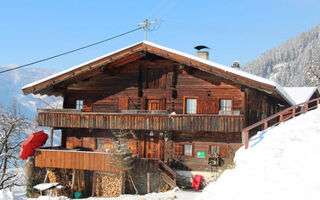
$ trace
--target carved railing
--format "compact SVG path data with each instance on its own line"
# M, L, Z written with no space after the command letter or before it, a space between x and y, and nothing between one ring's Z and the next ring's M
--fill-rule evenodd
M244 115L225 115L189 114L178 114L172 115L168 114L132 113L116 113L94 112L81 112L80 110L64 109L38 109L38 122L39 126L45 126L59 128L86 128L109 129L125 129L136 130L173 131L196 132L202 131L215 132L227 132L232 133L237 132L241 132L244 126Z
M249 138L256 134L258 131L267 129L269 127L275 126L281 123L282 122L286 121L301 114L317 108L319 106L320 102L320 98L317 98L312 100L292 106L286 109L268 117L243 129L242 132L242 142L247 150L249 143Z

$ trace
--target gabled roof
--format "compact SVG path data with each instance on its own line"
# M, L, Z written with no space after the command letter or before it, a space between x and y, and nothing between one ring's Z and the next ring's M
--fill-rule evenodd
M270 94L275 94L282 98L291 105L294 105L295 103L282 87L273 81L233 68L204 59L182 52L172 49L147 41L143 41L132 45L113 52L73 67L71 68L27 85L22 88L24 94L31 94L29 93L37 94L60 95L59 92L53 92L53 90L59 90L55 87L60 83L72 80L79 77L84 79L99 73L99 69L104 66L119 66L141 58L148 52L195 68L228 79L246 86L260 90Z
M319 92L317 88L318 87L284 87L284 89L290 96L295 102L295 104L298 104L303 103L310 100L310 98L316 93L319 97Z

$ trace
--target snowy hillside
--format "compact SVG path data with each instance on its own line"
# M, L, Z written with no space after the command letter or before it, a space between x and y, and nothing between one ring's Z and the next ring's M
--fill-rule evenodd
M241 149L237 151L235 158L236 165L235 169L225 171L217 182L208 185L197 199L202 200L212 199L223 200L245 199L248 200L271 200L269 199L278 200L288 199L295 200L308 200L319 199L320 195L320 177L319 168L320 162L319 158L320 150L320 125L319 121L320 117L320 107L318 109L307 113L274 127L261 132L250 140L248 150Z
M253 74L265 77L277 82L278 83L283 86L310 86L310 82L306 79L306 68L307 64L310 59L315 53L316 50L320 51L320 25L319 25L308 31L303 33L297 37L289 40L280 46L274 48L258 57L257 59L250 62L245 65L242 69Z
M16 70L6 73L0 74L0 103L5 106L10 106L14 97L22 109L22 112L30 118L32 118L35 116L37 106L38 108L45 108L49 106L44 102L47 102L55 107L57 106L61 106L62 102L62 99L53 97L29 95L27 96L23 95L21 88L25 85L43 78L56 73L56 70L50 69L27 68ZM9 66L0 66L0 71L12 67L16 67L14 64Z

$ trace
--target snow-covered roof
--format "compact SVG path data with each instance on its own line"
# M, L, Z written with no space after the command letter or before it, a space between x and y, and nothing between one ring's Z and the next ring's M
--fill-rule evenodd
M292 99L287 93L280 85L275 82L265 78L248 73L237 69L208 60L192 55L166 47L147 41L143 41L126 47L107 54L89 61L78 65L53 75L32 83L25 85L22 89L22 90L29 87L32 87L38 84L48 80L52 79L69 72L82 67L91 63L107 57L140 44L145 44L162 50L197 61L210 66L224 71L230 73L250 79L267 85L274 86L281 97L285 99L286 101L292 105L296 104L295 103Z
M295 104L299 104L308 101L317 90L317 87L284 87L284 89L290 96L295 102Z

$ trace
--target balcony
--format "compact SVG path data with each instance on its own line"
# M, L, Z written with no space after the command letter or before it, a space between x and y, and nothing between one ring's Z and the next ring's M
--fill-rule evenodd
M82 128L105 129L121 129L140 130L171 131L179 131L192 133L195 132L241 132L244 127L244 115L192 115L180 114L172 115L165 113L139 113L141 112L133 113L116 113L94 112L82 112L81 110L71 109L38 109L38 120L39 126L43 126L59 128Z
M35 167L61 168L72 169L87 170L102 171L115 172L119 172L119 170L113 167L110 163L115 162L111 158L111 154L103 152L96 152L82 151L63 149L65 150L59 149L37 149L35 155Z

